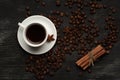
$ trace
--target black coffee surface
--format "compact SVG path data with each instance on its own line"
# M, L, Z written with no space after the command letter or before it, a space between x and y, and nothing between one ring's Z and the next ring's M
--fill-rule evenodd
M45 38L46 33L45 30L42 25L35 23L37 24L34 24L30 25L26 32L27 39L32 42L34 43L38 43L42 42Z

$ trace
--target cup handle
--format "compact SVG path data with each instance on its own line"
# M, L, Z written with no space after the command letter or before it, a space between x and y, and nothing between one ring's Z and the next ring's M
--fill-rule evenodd
M18 25L19 26L23 28L24 30L24 25L19 22Z

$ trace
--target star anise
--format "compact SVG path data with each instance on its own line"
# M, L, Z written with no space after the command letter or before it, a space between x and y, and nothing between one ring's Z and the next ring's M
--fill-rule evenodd
M51 35L48 34L48 38L47 41L50 42L56 40L52 37L55 36L53 34Z

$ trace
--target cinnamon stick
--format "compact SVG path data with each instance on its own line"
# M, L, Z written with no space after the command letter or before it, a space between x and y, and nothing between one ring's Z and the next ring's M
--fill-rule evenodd
M84 63L79 66L83 67L88 64L89 64L89 61L90 57L88 55L89 58L85 61L84 62ZM103 53L101 52L105 51L103 49L101 50L97 53L94 54L94 58L96 61L96 55L99 55Z
M91 65L89 64L90 62L90 58L91 60L89 53L87 54L83 57L77 61L76 60L76 64L82 68L84 70ZM97 46L97 47L90 51L94 59L94 61L101 56L106 52L104 48L100 45Z
M78 66L82 64L87 60L89 59L89 54L86 55L76 62L76 63ZM94 56L99 50L103 49L101 45L99 45L94 49L92 51Z
M95 60L101 56L107 51L103 50L96 55L95 54L95 58L94 56ZM91 65L89 65L89 60L87 63L87 65L83 66L83 70L84 70Z

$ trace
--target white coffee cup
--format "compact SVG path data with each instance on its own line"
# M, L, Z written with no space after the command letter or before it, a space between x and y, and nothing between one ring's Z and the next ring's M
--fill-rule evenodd
M48 34L47 30L45 26L37 22L30 23L29 25L25 26L21 23L20 22L18 23L19 27L22 27L23 29L23 38L25 42L25 43L31 47L39 47L43 45L47 40L48 36ZM26 36L28 29L32 26L30 25L35 25L33 24L37 24L41 25L41 26L45 31L45 35L43 35L44 37L44 39L40 42L37 43L29 40L27 34Z

